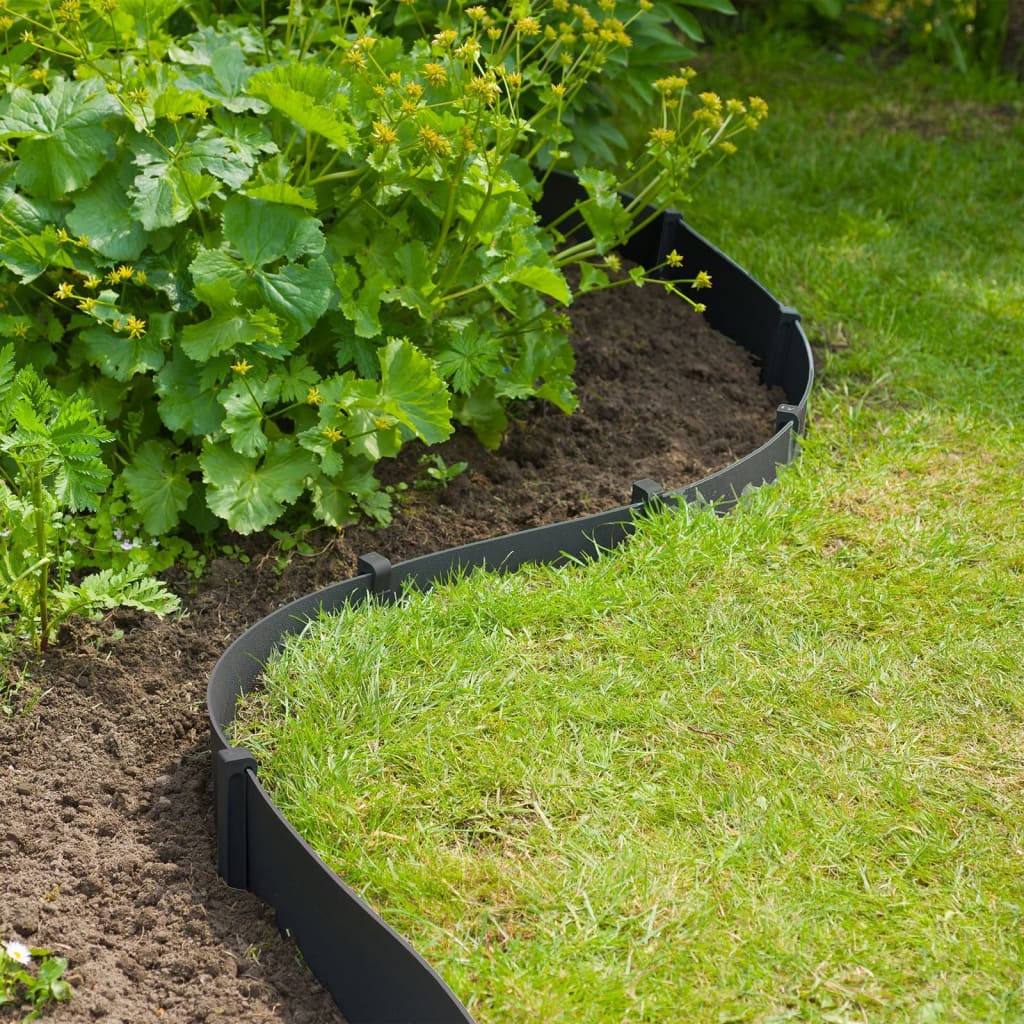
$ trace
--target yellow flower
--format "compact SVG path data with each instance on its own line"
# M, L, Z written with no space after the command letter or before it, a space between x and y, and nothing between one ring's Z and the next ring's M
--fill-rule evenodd
M696 290L711 288L712 286L712 281L710 275L704 271L699 271L691 286Z
M342 432L333 427L326 427L321 431L322 435L328 439L331 443L335 443L339 441L343 438Z
M705 312L707 308L705 304L701 303L697 303L693 305L694 312L701 314Z
M514 28L515 32L527 37L532 37L538 35L541 30L541 26L540 21L535 17L529 16L518 19L515 23Z
M612 43L616 43L621 46L628 47L632 46L632 41L620 19L614 18L606 18L601 26L599 34L601 39L606 42Z
M317 386L311 386L307 394L306 399L307 404L316 406L322 403L323 397Z
M253 364L248 363L246 359L243 358L230 366L230 369L241 376L245 375L253 368Z
M92 289L98 288L102 282L100 278L91 274L85 278L84 283L87 288Z
M111 284L115 285L123 281L129 280L135 272L133 268L127 265L121 265L108 273L106 280Z
M671 267L680 267L683 263L683 257L678 253L676 249L672 249L665 257L666 264Z
M68 282L62 282L54 293L54 297L61 300L73 297L74 291L73 285Z
M446 137L428 126L422 126L418 131L417 136L421 146L430 156L443 157L450 155L451 151L451 144Z
M700 98L705 107L719 113L721 112L723 105L721 98L716 92L704 92L700 94Z
M492 71L484 75L474 78L467 82L465 88L466 94L472 98L488 103L493 101L497 96L499 90Z
M474 5L466 9L466 12L469 17L477 21L485 19L487 15L486 9L482 6L478 5Z
M61 227L56 230L56 236L59 243L71 242L71 237L65 227Z
M128 332L130 338L136 340L142 337L146 332L146 321L131 315L126 322L125 326Z
M423 71L423 76L431 85L438 86L444 85L447 81L447 72L445 68L441 63L435 62L430 62L425 65Z
M61 4L58 11L58 18L62 21L72 24L78 24L81 16L80 5L80 0L65 0Z
M87 313L91 313L96 305L97 301L94 297L84 297L78 304L78 309Z
M397 141L398 137L397 132L392 128L380 121L376 121L373 125L372 136L377 144L387 147Z
M364 51L360 48L358 44L353 44L345 53L342 59L345 64L357 70L365 70L366 66L366 57Z
M650 130L649 135L651 141L660 146L666 148L673 144L676 139L676 133L673 129L662 127L657 127Z

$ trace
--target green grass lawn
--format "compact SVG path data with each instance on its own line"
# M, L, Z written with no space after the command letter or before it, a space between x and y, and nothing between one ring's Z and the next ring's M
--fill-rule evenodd
M283 810L314 846L435 964L481 1022L987 1022L1024 1020L1024 637L1024 426L1024 212L1022 194L1024 93L921 66L878 69L828 55L752 42L704 60L705 86L764 95L772 116L706 187L690 221L802 313L824 363L801 460L725 519L694 510L649 521L629 546L592 565L465 580L390 609L356 610L319 624L282 657L236 740L250 747Z

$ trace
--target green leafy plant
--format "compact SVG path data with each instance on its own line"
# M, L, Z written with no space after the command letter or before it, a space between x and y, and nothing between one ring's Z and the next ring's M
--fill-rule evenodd
M493 447L503 438L509 403L540 398L569 413L575 405L566 308L576 293L629 281L607 274L618 248L664 206L681 203L696 163L734 149L731 137L762 118L765 104L691 95L689 71L662 77L649 92L651 128L624 173L586 164L577 174L585 192L575 212L591 234L585 241L565 234L571 219L542 226L534 207L547 175L579 154L576 117L607 70L626 67L634 29L671 38L648 0L517 2L499 10L453 3L429 6L429 25L416 4L273 5L71 0L47 12L26 0L11 0L0 9L6 94L0 100L0 329L14 340L17 358L70 387L85 386L116 438L109 450L120 490L143 531L157 537L186 524L203 532L223 523L242 534L265 529L301 501L322 522L338 527L364 514L386 522L390 500L374 476L374 465L414 439L433 446L463 423ZM632 274L639 285L671 267ZM569 266L582 271L575 289L565 278Z
M420 462L426 474L425 478L416 483L420 488L445 487L467 470L469 464L463 460L458 461L449 465L441 455L435 453L422 456Z
M36 648L45 649L61 623L74 614L87 614L124 605L164 614L177 608L177 599L141 567L100 570L75 582L70 578L73 559L67 543L72 537L74 512L95 508L112 475L100 456L101 445L112 438L85 397L58 393L31 366L15 371L13 345L0 349L0 535L5 540L0 555L0 620L13 615Z
M742 31L757 23L780 29L798 29L834 43L851 42L921 54L935 61L950 64L963 73L974 67L1013 71L1014 41L1010 37L1010 13L1013 6L1006 0L771 0L771 2L745 8L732 28Z
M64 1002L70 1000L73 994L71 986L63 977L68 965L67 960L44 948L29 947L18 941L0 943L0 1006L30 1007L22 1021L28 1022L39 1019L44 1009L53 1002ZM33 961L40 960L37 967Z

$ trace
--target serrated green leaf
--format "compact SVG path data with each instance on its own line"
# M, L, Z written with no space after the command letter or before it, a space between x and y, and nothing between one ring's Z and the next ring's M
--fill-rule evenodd
M0 123L0 141L21 137L16 150L18 161L16 180L29 194L50 199L58 199L85 186L114 154L115 136L105 123L122 112L114 96L107 92L101 79L93 77L74 81L56 78L48 95L21 88L15 89Z
M15 187L16 163L0 165L0 223L4 229L0 231L0 265L6 266L25 283L32 281L52 265L60 263L60 245L56 233L56 226L60 224L62 215L58 207L44 200L31 198L17 191Z
M13 344L8 344L0 348L0 432L8 429L11 410L17 395L12 385L15 375L14 348Z
M86 237L92 249L111 260L135 262L143 252L147 241L146 232L125 202L125 196L134 178L132 165L126 156L119 164L110 166L97 176L88 188L75 197L75 207L67 214L66 223L75 235Z
M372 462L395 455L400 450L403 439L401 429L396 418L387 414L381 407L379 383L371 379L360 379L350 371L321 380L320 429L332 428L341 430L352 454L365 457ZM332 471L330 467L325 456L325 469Z
M210 509L238 533L247 534L268 527L283 513L285 506L294 502L303 493L306 477L315 470L313 456L286 439L275 442L262 460L242 455L234 451L226 444L205 443L200 461L207 486L207 501Z
M287 343L293 343L309 332L329 306L333 290L333 276L325 260L317 254L323 251L325 242L318 220L302 210L234 195L225 205L224 226L225 249L201 250L190 267L199 296L216 310L225 302L237 303L233 310L266 307L280 318L281 339ZM278 267L281 260L295 261L313 255L309 263L287 262Z
M491 449L497 449L501 443L508 426L507 417L501 404L496 398L493 380L483 379L478 384L474 392L457 404L457 420L471 429L482 444Z
M550 402L565 412L571 412L576 406L572 376L575 360L573 349L563 331L535 331L527 336L521 352L507 374L503 374L496 382L495 389L497 396L504 399L537 396Z
M97 611L122 607L132 607L161 616L171 613L180 607L180 600L169 591L162 582L150 576L145 566L130 566L117 569L109 568L86 576L79 585L69 588L62 596L66 606L87 614Z
M0 450L22 467L30 466L47 480L47 490L59 504L74 511L97 508L97 498L109 484L111 473L100 456L101 445L114 437L99 421L92 404L80 394L58 396L32 367L24 367L15 374L8 387L13 396L6 410L7 422L0 426L10 431L0 435Z
M436 365L444 378L451 380L454 391L468 395L482 377L493 377L503 371L500 342L492 335L482 330L477 322L464 318L452 323L453 329L451 340L435 355Z
M275 376L263 381L248 377L244 380L239 380L220 393L218 397L226 413L221 427L228 433L232 448L243 455L258 456L268 449L269 440L263 430L265 414L264 406L272 404L280 394L280 382Z
M315 217L299 209L243 196L234 196L225 203L223 221L225 239L232 245L247 268L253 270L280 259L297 260L304 256L318 256L324 251L325 245L321 222Z
M608 252L621 242L632 226L632 220L623 205L617 190L617 181L612 173L591 168L584 168L578 174L578 180L588 193L588 199L579 205L578 209L594 238L599 253Z
M381 377L378 401L380 409L393 417L414 435L428 444L437 443L448 438L452 432L448 390L429 357L406 339L392 339L378 353L381 369Z
M135 512L140 518L145 529L154 536L165 534L175 527L188 504L192 489L188 474L191 459L175 458L176 449L167 442L151 440L143 443L136 451L131 462L123 469L122 475Z
M328 476L340 473L345 463L345 457L339 449L339 443L331 441L323 432L323 420L313 428L302 432L296 435L297 441L301 447L317 456L321 471Z
M535 266L520 267L512 276L511 280L549 296L562 305L569 305L571 301L571 295L566 280L560 271L552 266Z
M588 262L585 262L579 265L580 275L580 281L578 289L581 294L594 290L600 289L608 285L610 280L606 271L600 267Z
M298 207L311 212L316 210L317 206L315 196L310 189L301 189L285 182L275 182L267 184L251 185L245 189L245 194L250 198L262 200L271 203Z
M321 136L347 152L356 142L358 137L355 128L346 117L348 102L345 77L338 72L322 64L307 62L290 62L253 75L248 84L248 93L265 101L304 130Z
M382 332L380 309L384 294L390 282L388 276L381 272L371 272L365 279L361 278L357 269L349 263L339 262L335 267L335 280L340 290L338 304L341 311L352 323L355 334L361 338L379 338Z
M218 127L209 124L184 147L177 144L170 128L164 128L154 136L142 136L132 144L137 174L130 193L133 214L147 230L172 226L186 219L222 183L234 190L241 188L251 175L258 156L256 149L220 131Z
M275 368L275 378L280 386L280 399L285 402L296 402L305 401L310 391L320 380L320 375L316 369L310 366L305 356L299 355L289 359L285 367Z
M202 201L217 190L218 182L213 176L190 172L181 168L170 168L165 164L151 163L136 177L129 194L132 202L131 207L133 214L147 231L173 226L187 219Z
M218 312L209 320L183 328L181 336L181 350L196 362L203 363L216 356L247 345L262 345L274 348L280 341L281 333L277 319L269 310L262 309L249 312L236 307L229 313Z
M164 425L171 431L182 431L193 436L204 436L214 434L219 428L224 415L223 408L217 400L217 387L206 385L201 376L201 366L179 351L163 367L156 375L154 381L158 396L157 411Z
M160 370L165 360L165 355L160 341L150 332L135 340L124 334L118 334L105 325L98 325L81 331L79 335L90 363L100 369L106 375L120 382L125 382L135 375Z
M373 473L372 464L364 458L353 458L346 461L342 470L330 476L321 473L311 486L314 508L318 517L329 525L336 527L342 527L358 520L360 508L373 503L374 497L380 497L379 484Z
M245 93L245 89L253 70L248 66L244 52L230 39L224 39L221 45L205 50L209 61L206 69L182 71L177 82L180 89L195 90L233 112L252 111L256 113L265 113L270 109L268 104Z
M429 249L423 242L415 240L399 246L386 255L387 266L385 271L397 285L380 293L385 301L397 301L409 308L415 309L428 319L432 312L430 298L435 290L433 279L434 263Z

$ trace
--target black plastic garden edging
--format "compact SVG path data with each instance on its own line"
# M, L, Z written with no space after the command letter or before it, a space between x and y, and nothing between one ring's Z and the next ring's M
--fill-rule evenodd
M571 558L596 556L626 540L645 505L660 498L711 502L726 512L744 491L775 479L778 465L789 463L797 453L797 436L804 429L814 361L796 311L784 306L734 262L687 227L679 213L668 211L650 223L625 249L623 256L648 267L659 266L673 249L685 254L689 266L708 271L714 279L714 301L706 317L712 325L760 359L764 385L782 387L788 402L777 407L774 435L764 445L721 471L685 488L666 492L652 480L633 483L631 503L601 513L449 549L394 565L380 555L370 554L359 560L359 575L292 602L258 622L233 643L216 664L208 684L207 705L212 731L219 873L230 885L257 893L275 909L280 928L293 936L307 961L351 1024L444 1024L474 1020L447 985L415 949L330 870L288 822L259 783L256 760L244 749L231 746L229 734L238 698L259 684L261 667L274 648L320 613L375 595L390 601L408 584L423 589L455 572L483 566L510 572L529 562L559 563ZM549 178L538 207L543 217L552 217L569 207L582 193L574 178L562 175Z

